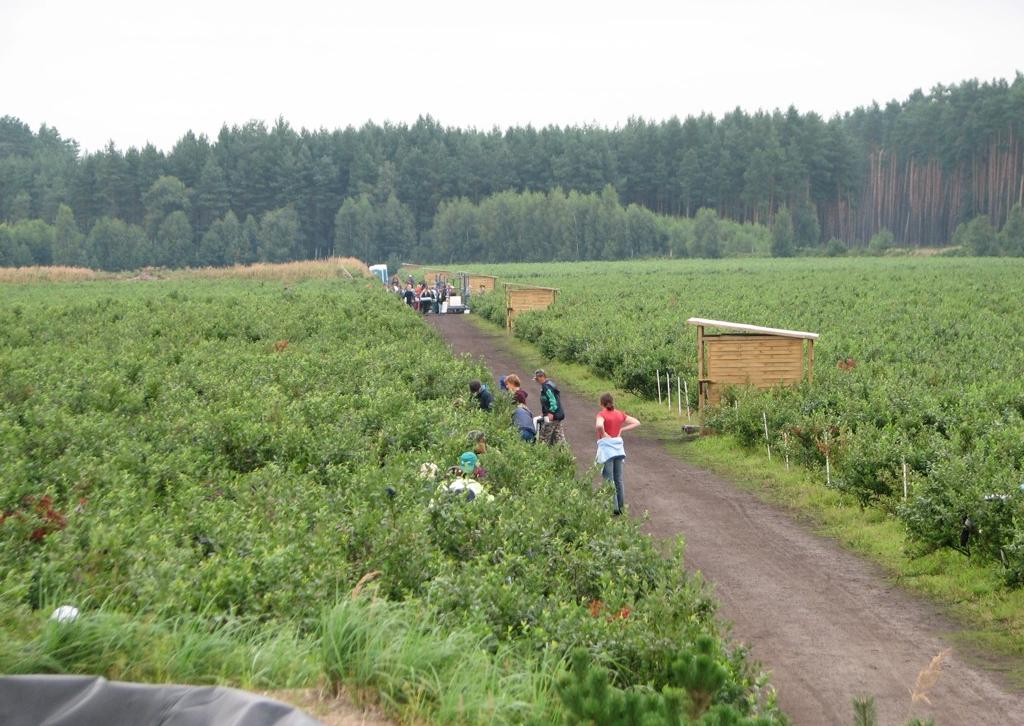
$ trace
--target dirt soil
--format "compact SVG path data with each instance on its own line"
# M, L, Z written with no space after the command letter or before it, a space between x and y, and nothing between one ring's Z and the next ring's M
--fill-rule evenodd
M1024 696L1012 693L999 675L979 668L952 639L959 626L941 614L937 606L891 583L880 568L814 532L786 511L762 501L723 478L689 465L668 453L661 441L640 435L642 428L626 435L627 460L624 473L627 507L633 516L649 515L646 531L657 538L685 537L687 568L710 581L721 604L720 614L733 624L732 635L750 646L751 653L771 674L780 705L796 725L846 724L853 722L852 698L866 695L875 697L880 724L905 724L910 717L934 717L936 725L993 724L1024 724ZM539 386L530 380L533 373L509 352L505 332L482 330L463 316L426 316L455 352L481 357L495 377L515 371L523 380L532 404L538 400ZM591 465L595 450L593 424L599 405L575 394L569 386L559 383L566 412L566 434L582 473ZM921 688L918 679L934 657L950 648L935 684ZM557 362L546 368L552 380L559 381Z
M336 695L330 695L317 689L282 689L271 691L260 691L261 695L298 707L306 714L319 720L325 726L394 726L394 722L389 720L380 710L371 705L359 706L355 704L355 700L346 690Z

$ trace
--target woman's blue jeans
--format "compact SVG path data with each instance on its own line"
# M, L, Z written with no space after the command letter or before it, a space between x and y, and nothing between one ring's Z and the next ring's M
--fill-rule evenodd
M608 481L614 481L615 491L615 514L621 514L623 510L624 506L623 463L625 457L621 455L610 458L603 463L602 478Z

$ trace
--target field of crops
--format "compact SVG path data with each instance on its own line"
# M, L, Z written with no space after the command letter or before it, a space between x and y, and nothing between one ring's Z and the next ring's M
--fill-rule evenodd
M866 505L882 506L903 521L915 552L949 547L1000 566L1010 586L1024 583L1024 325L1021 300L1024 265L1021 261L951 258L856 258L850 259L687 261L488 266L486 271L507 280L560 288L559 299L548 311L525 313L517 319L515 335L536 344L551 359L581 362L622 388L656 398L656 371L675 371L688 380L692 403L696 404L696 330L684 322L692 316L819 333L814 383L797 389L767 392L733 389L720 407L707 412L706 424L734 434L747 446L765 446L764 420L772 450L821 471L823 485L827 458L831 485L852 493ZM505 303L498 294L474 300L475 309L502 323ZM904 498L904 463L909 496Z
M697 715L708 706L774 719L775 710L743 652L724 639L714 619L714 605L674 558L663 558L634 523L608 517L606 495L574 479L575 465L564 451L524 445L510 425L511 404L502 401L490 416L467 401L466 382L483 371L451 356L438 337L399 301L365 282L295 282L178 280L169 282L99 282L0 286L0 672L98 672L113 677L212 681L271 687L345 681L359 670L355 652L380 647L364 659L364 684L381 687L397 708L417 706L414 716L460 723L559 722L564 708L553 684L579 646L621 686L648 686L647 699L666 686ZM486 432L489 448L481 457L492 499L444 497L420 472L422 463L456 464L472 429ZM426 683L454 670L490 690L474 702L463 685ZM420 662L410 663L380 643L418 637ZM83 613L73 624L45 621L59 603L75 604ZM263 633L250 653L230 645L239 633ZM364 574L378 572L357 601L349 596ZM382 631L371 638L372 620L387 616ZM263 667L271 655L282 667Z

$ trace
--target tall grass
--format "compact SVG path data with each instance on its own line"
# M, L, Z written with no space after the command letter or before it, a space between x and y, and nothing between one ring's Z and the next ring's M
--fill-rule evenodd
M19 284L45 282L76 282L96 280L108 276L94 270L78 267L54 266L32 266L11 268L0 267L0 284L9 283Z
M273 280L287 282L295 282L308 279L320 279L347 278L351 276L370 276L368 266L360 260L350 257L330 257L318 260L304 260L282 263L257 263L250 265L236 265L228 267L215 267L191 268L169 272L168 276L174 278Z
M438 625L429 610L414 602L399 603L365 598L344 600L325 612L315 632L304 632L291 622L257 623L182 615L165 619L129 615L102 607L83 610L77 619L63 623L44 619L47 609L26 618L24 612L9 612L0 621L0 674L87 674L134 682L225 685L253 689L286 689L330 686L333 690L375 694L383 709L405 722L456 724L519 724L527 722L558 723L561 710L554 684L565 665L553 657L522 657L504 646L496 648L487 637L465 630L450 630ZM0 602L0 611L9 610L12 602Z
M555 660L526 662L504 647L488 650L489 639L466 630L448 630L437 625L427 612L418 610L414 604L351 599L339 603L324 616L321 645L323 664L330 683L351 683L374 688L387 709L408 719L442 723L475 724L516 724L537 720L552 723L560 706L554 689L556 676L563 671L563 664Z
M310 279L328 279L358 277L368 277L370 273L367 264L353 257L332 257L318 260L304 260L282 263L260 263L222 267L187 268L172 270L149 268L139 271L112 273L78 267L40 266L9 268L0 267L0 283L77 282L110 279L135 280L183 279L241 279L294 282Z
M10 633L0 648L0 672L8 674L61 673L102 675L110 679L156 683L223 684L251 688L289 688L315 685L321 676L316 643L299 635L296 628L286 625L271 629L236 623L213 626L198 619L181 617L168 620L137 619L121 613L102 610L86 611L73 622L43 622L29 638L22 640Z

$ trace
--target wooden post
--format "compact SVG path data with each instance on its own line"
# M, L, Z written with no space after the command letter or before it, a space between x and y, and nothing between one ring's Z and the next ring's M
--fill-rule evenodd
M688 383L684 378L683 383L686 401L687 417L688 422L691 421L691 410L689 402L688 393Z
M814 354L814 348L815 342L812 338L809 342L808 374L808 382L813 384Z
M667 370L666 375L666 381L667 399L668 407L671 412L672 391L671 386L671 375Z
M704 371L704 343L703 334L704 330L703 326L697 326L697 341L698 363L698 413L702 419L704 404L704 385L703 380L705 376Z
M658 392L658 396L659 406L662 402L662 393L660 377L660 370L656 370L656 376Z

